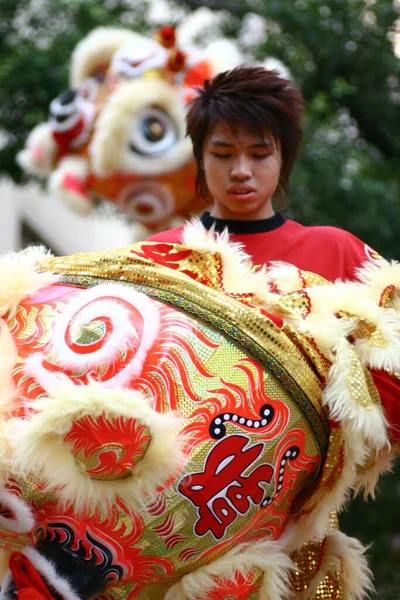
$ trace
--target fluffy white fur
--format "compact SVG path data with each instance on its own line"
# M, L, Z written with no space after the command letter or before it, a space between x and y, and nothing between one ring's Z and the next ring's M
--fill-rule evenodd
M227 230L217 235L213 229L207 230L202 224L199 219L194 218L185 226L182 237L182 243L186 245L195 247L199 251L217 253L221 256L223 268L223 284L226 291L233 294L251 293L255 295L260 301L268 306L272 304L277 295L270 293L265 268L256 272L252 271L252 263L250 257L244 252L243 247L240 243L234 243L229 241L229 234Z
M275 261L269 267L267 273L268 280L270 283L275 285L280 293L289 293L304 288L304 283L300 275L300 270L296 267L287 263L279 261Z
M30 247L21 252L10 252L0 257L0 270L1 274L0 291L0 317L6 315L10 317L14 315L19 303L24 299L31 297L40 289L56 281L58 278L50 273L39 273L39 263L49 254L44 247Z
M290 293L282 298L275 308L283 306L283 315L295 328L304 333L309 333L315 340L324 354L331 360L335 347L343 337L352 334L356 337L355 347L362 363L371 367L381 369L400 370L400 321L397 315L392 310L380 308L369 296L365 286L357 283L346 283L336 282L335 285L319 285L305 289L311 302L311 312L304 317L288 312L286 307L290 299ZM363 331L366 323L371 330L375 329L383 341L383 347L380 340L376 341ZM294 281L289 281L289 277L285 277L285 273L290 273L290 268L283 266L283 287L294 285ZM279 268L276 268L274 278L279 276ZM341 314L342 318L338 319L336 314Z
M215 577L230 579L234 579L236 573L245 574L253 568L257 568L264 572L263 582L259 594L259 600L283 600L289 591L288 582L288 572L295 567L288 555L284 552L279 544L271 540L263 540L248 545L241 544L231 551L207 565L193 572L186 575L168 591L164 600L187 600L201 600L207 592L216 586Z
M280 540L280 542L288 553L297 550L303 543L315 538L324 538L330 528L331 513L340 511L349 499L356 480L356 464L350 450L345 446L345 451L344 464L341 475L330 490L326 486L321 490L312 496L308 502L310 513L298 520L289 519Z
M34 525L34 520L30 508L20 499L14 494L3 489L4 490L0 490L0 503L5 506L10 508L16 519L8 519L0 515L0 525L3 529L11 531L15 533L26 533L31 531Z
M358 357L354 349L347 340L343 338L336 347L336 359L329 372L327 384L323 394L323 403L328 406L330 417L348 427L350 436L357 437L361 436L364 440L364 444L358 446L357 450L359 454L358 464L363 464L366 452L365 443L370 451L378 452L388 445L387 430L387 423L380 405L372 404L367 407L360 405L352 398L349 386L349 379L351 375L353 361L358 361ZM366 382L364 390L368 393ZM360 370L362 370L361 364L359 363Z
M122 83L112 95L99 116L90 149L90 154L94 171L97 175L105 177L120 172L136 173L153 176L178 169L187 163L192 157L192 147L189 138L185 138L185 109L179 98L179 91L165 81L153 79L140 79ZM142 111L151 107L158 107L168 113L178 129L178 139L175 145L163 156L142 156L129 148L129 138L136 120L141 118Z
M12 380L12 372L16 362L17 356L17 350L14 341L6 323L3 319L0 319L0 422L1 422L11 405L15 397L15 389Z
M58 363L63 367L71 367L85 370L90 367L98 367L113 361L118 353L131 343L137 341L138 334L129 318L128 309L117 303L116 299L121 299L132 305L143 317L143 330L140 342L134 357L126 368L103 384L103 387L122 387L140 374L147 352L155 340L159 327L159 314L157 306L150 298L126 286L115 284L102 284L85 290L71 299L61 314L57 316L53 325L52 342L52 348L56 354ZM112 321L113 329L108 338L97 351L86 354L80 354L71 350L65 341L66 332L73 321L75 327L81 327L95 320L98 316L107 317ZM33 354L27 359L25 370L34 376L46 387L48 381L55 376L40 366L44 356Z
M294 315L282 314L282 317L299 332L309 336L315 341L322 352L332 363L335 359L335 348L341 339L345 338L350 335L355 328L356 324L356 319L339 319L330 314L320 314L312 312L304 320ZM274 308L274 313L279 308L280 304L278 302Z
M13 252L3 255L0 259L1 282L0 287L0 481L4 481L8 476L11 466L11 449L9 445L6 418L16 394L12 379L12 372L16 362L17 354L16 347L6 323L1 317L12 317L15 313L19 304L22 300L32 296L43 287L55 282L57 278L49 273L39 273L39 262L46 257L48 253L43 247L32 247L20 253Z
M363 492L364 498L366 501L370 495L374 500L379 478L384 474L392 471L393 464L397 454L396 450L393 448L385 447L379 453L371 455L371 466L367 463L366 467L361 469L358 475L356 483L354 487L354 493L357 494Z
M357 270L357 277L366 287L370 297L373 299L376 304L380 303L382 294L389 285L393 285L398 295L400 290L400 263L393 261L392 262L381 260L378 262L366 262L362 267ZM400 306L396 306L397 310L400 308Z
M52 134L52 127L50 123L46 122L38 125L32 130L27 139L23 150L18 153L17 158L18 165L27 172L36 175L49 175L52 171L58 148L57 144Z
M341 561L343 570L343 579L346 597L350 600L362 600L373 591L372 577L372 573L368 566L368 563L365 554L366 549L362 545L357 539L349 537L339 531L335 531L330 533L327 539L326 554L326 559L322 567L329 571L329 556L339 556Z
M373 591L372 578L372 574L369 568L365 555L365 549L359 541L349 537L339 531L329 533L326 539L324 551L324 556L320 568L311 582L307 589L295 595L296 600L314 600L318 587L323 581L328 572L337 571L341 573L346 600L361 600L366 597L369 592Z
M72 55L70 77L70 83L72 88L76 88L82 83L84 79L93 75L97 68L107 66L110 64L113 54L122 46L126 43L138 41L140 43L142 36L127 29L106 27L108 28L99 27L95 29L80 42L76 46Z
M330 516L332 512L340 512L348 501L353 492L357 492L364 487L370 494L379 473L372 473L368 470L365 474L359 472L371 455L362 434L354 431L352 422L345 421L342 425L341 431L344 442L344 462L340 476L331 488L324 487L316 493L309 499L307 508L311 511L299 520L289 519L280 540L287 553L298 549L303 543L315 538L324 538L330 528ZM387 468L387 461L378 461L375 468L385 472ZM382 451L382 455L388 450L386 445Z
M57 169L53 171L49 178L48 184L49 192L54 194L67 205L80 214L85 215L91 212L93 205L88 195L80 193L72 189L66 188L64 182L65 175L71 175L78 179L83 186L89 171L89 165L87 160L82 157L69 155L63 158L59 163Z
M50 584L64 600L81 600L81 597L76 594L68 581L60 576L55 565L40 554L38 551L31 547L26 547L23 552L28 558L37 570Z
M13 436L13 445L16 466L25 474L36 472L41 474L49 488L60 487L60 499L65 502L72 501L78 511L95 506L108 508L118 495L131 507L141 507L151 502L157 488L172 474L183 467L183 459L177 436L174 432L179 426L179 421L175 416L158 413L152 409L141 392L129 390L105 389L97 381L87 385L76 386L64 377L60 377L58 386L52 387L49 397L37 400L34 405L37 412L30 420L21 421L15 429ZM84 474L76 463L69 445L62 440L70 429L73 421L89 415L95 418L104 413L110 420L122 416L129 418L135 417L142 423L149 426L152 439L143 458L135 467L132 477L110 482L99 482Z
M6 421L9 412L16 396L16 392L12 378L12 372L16 362L17 352L15 344L5 321L0 318L0 483L3 483L8 477L10 473L12 465L12 452L8 438L8 425Z

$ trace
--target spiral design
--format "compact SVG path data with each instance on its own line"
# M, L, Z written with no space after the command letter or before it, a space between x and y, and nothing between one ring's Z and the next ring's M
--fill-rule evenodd
M73 369L82 374L90 370L99 370L113 363L118 363L114 370L115 374L103 381L103 385L108 387L123 386L140 374L147 353L154 341L159 329L159 315L157 306L146 296L127 287L116 284L104 284L78 292L67 305L64 310L54 321L50 351L55 357L58 368ZM33 375L45 387L54 376L43 364L45 356L41 353L30 356L26 363L26 370Z

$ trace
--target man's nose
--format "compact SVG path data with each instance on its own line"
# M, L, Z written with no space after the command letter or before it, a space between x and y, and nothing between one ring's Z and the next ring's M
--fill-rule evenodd
M237 159L233 162L231 170L231 175L232 179L246 180L250 178L252 174L251 167L248 160L244 157L237 157Z

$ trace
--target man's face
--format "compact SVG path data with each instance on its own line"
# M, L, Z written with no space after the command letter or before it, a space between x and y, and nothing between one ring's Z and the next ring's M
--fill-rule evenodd
M281 165L281 155L271 135L265 131L257 135L244 126L238 126L234 132L227 122L219 122L206 138L203 150L203 160L206 182L209 190L214 200L214 207L211 214L216 217L246 220L268 218L274 214L271 199L278 185Z

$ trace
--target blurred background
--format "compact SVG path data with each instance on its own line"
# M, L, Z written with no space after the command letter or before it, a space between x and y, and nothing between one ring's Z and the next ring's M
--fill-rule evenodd
M302 155L291 178L291 193L286 215L305 224L329 224L349 230L387 258L400 258L400 2L390 0L87 0L0 0L0 252L20 248L34 241L40 241L59 254L115 247L130 243L133 235L132 223L112 205L100 203L90 217L80 216L51 196L41 181L28 178L15 161L32 128L48 119L50 102L67 88L71 53L78 42L97 26L119 26L151 37L153 30L166 24L177 26L181 41L203 47L220 37L232 40L247 62L261 61L293 78L303 91L306 103L306 135ZM342 528L371 546L369 552L379 599L396 600L400 597L400 468L397 472L383 480L375 502L356 499L341 519Z

